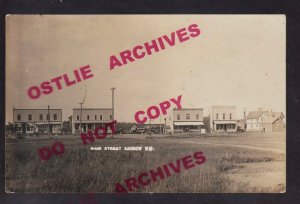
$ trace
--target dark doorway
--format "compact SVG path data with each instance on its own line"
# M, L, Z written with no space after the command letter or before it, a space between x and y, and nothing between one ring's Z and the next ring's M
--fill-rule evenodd
M22 123L22 133L26 133L26 123Z
M50 133L53 133L53 124L50 124Z

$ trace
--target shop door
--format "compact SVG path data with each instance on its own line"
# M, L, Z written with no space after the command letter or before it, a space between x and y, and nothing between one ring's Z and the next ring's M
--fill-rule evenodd
M26 123L22 123L22 133L26 133Z

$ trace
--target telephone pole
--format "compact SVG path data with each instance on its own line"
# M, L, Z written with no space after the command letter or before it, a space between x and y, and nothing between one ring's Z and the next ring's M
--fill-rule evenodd
M114 121L114 90L117 89L113 87L111 88L112 94L112 121ZM112 139L113 137L113 131L112 133Z
M48 104L48 112L47 116L48 124L48 138L50 135L50 107Z
M82 132L82 105L85 103L83 102L78 103L80 104L80 135Z
M161 128L161 115L160 118L160 135L162 133Z
M164 118L165 124L164 135L166 132L166 122L167 118Z

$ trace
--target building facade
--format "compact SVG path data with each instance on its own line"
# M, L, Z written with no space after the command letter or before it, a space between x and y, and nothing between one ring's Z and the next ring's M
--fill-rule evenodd
M274 112L271 110L264 110L261 108L259 108L258 111L250 111L247 116L246 121L246 131L251 131L270 132L280 132L284 130L284 114L281 112Z
M73 134L77 133L76 134L80 133L80 121L81 123L81 131L85 133L89 130L93 130L97 127L102 127L106 123L112 122L112 109L108 108L86 108L82 109L82 111L79 107L78 109L73 109L73 112L71 120L72 126L72 132ZM110 133L110 128L107 129L108 133Z
M208 132L236 132L237 128L237 123L236 106L212 106L209 117L209 118L210 123Z
M45 134L50 133L55 133L53 134L61 133L62 125L62 109L13 109L13 117L14 129L16 133L34 134L35 133Z
M285 128L284 127L284 123L282 119L278 117L273 117L274 116L270 117L264 118L262 120L262 124L263 132L283 132Z
M266 113L268 112L258 111L250 111L247 116L246 121L246 131L262 131L263 127L262 122L263 118L265 118L267 117Z
M203 109L201 108L192 108L188 109L183 109L177 110L179 109L173 109L173 131L176 132L200 132L204 130L203 115Z

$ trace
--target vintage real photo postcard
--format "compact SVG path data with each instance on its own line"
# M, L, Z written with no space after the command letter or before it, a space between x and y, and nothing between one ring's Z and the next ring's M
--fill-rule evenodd
M282 193L286 190L286 15L6 15L6 79L5 180L6 192L113 193L119 194L126 193Z

